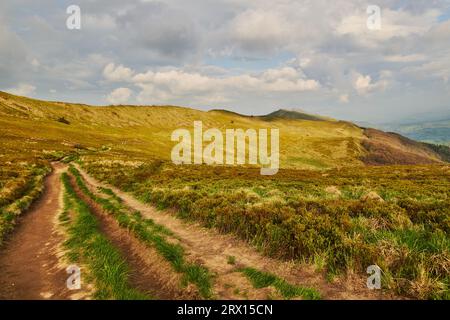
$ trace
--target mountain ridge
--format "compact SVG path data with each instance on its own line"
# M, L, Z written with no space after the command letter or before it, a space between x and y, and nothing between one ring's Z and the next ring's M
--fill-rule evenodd
M244 116L227 110L212 110L207 112L189 108L173 106L97 106L60 102L50 102L12 95L0 91L0 131L2 136L0 140L6 153L16 153L20 150L38 155L73 150L73 146L82 146L86 148L110 150L119 156L126 157L131 154L143 158L154 158L170 160L170 154L173 144L170 138L172 131L181 128L192 129L193 121L202 121L205 127L224 129L231 128L253 129L268 128L280 128L280 160L284 168L313 169L323 169L347 166L399 164L438 164L444 162L446 150L434 149L424 144L373 129L364 129L350 122L336 120L295 111L281 109L266 116Z

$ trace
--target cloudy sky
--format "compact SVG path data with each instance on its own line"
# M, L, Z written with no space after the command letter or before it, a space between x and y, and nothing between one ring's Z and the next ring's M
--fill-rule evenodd
M406 118L419 113L438 113L450 109L450 0L374 0L369 2L357 0L137 0L77 0L66 1L44 0L2 0L0 4L0 90L43 99L79 102L99 105L114 104L171 104L195 107L200 109L223 108L247 114L264 114L280 108L296 108L341 119L380 122ZM69 5L78 5L81 10L81 30L71 30L66 27ZM378 5L381 10L381 27L378 31L367 27L368 5Z

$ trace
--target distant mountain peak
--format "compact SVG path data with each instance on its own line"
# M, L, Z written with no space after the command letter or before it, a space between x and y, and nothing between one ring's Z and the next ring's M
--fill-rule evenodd
M291 110L280 108L282 109L280 109L262 117L263 118L267 120L271 120L279 118L280 119L295 119L300 120L321 121L327 121L332 120L332 119L317 115L309 114L304 112L299 109L291 109Z

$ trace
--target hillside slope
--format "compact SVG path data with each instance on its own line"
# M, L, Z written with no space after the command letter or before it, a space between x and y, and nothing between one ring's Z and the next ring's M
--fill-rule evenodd
M317 116L318 115L313 115L298 111L294 111L290 110L281 109L264 116L260 117L265 120L284 119L308 120L315 121L321 121L332 120L325 117Z
M363 140L363 147L367 150L367 154L363 157L363 161L368 164L374 165L393 164L433 164L445 160L444 155L439 154L435 151L427 144L415 141L402 136L396 133L388 133L374 129L365 129L364 132L367 137L368 138Z
M97 107L79 104L41 101L0 92L0 127L1 157L5 159L28 159L62 151L69 151L75 148L88 148L107 152L118 157L131 157L144 160L148 158L168 160L174 143L169 138L174 129L185 128L192 130L194 121L203 121L203 128L217 128L221 130L236 128L280 128L280 160L282 168L323 169L335 167L364 165L364 161L371 164L438 163L442 160L438 153L427 147L413 142L394 143L397 149L407 149L408 153L405 157L391 161L391 156L379 156L382 152L395 153L391 151L392 143L351 123L322 118L307 119L295 118L280 112L264 117L251 117L218 110L206 112L187 108L171 106L119 106ZM421 156L408 157L417 154ZM374 157L379 160L372 161Z

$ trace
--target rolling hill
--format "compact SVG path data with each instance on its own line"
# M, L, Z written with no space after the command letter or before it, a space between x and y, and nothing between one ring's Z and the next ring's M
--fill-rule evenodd
M418 164L439 163L446 159L441 150L396 135L359 127L353 123L324 118L293 111L280 110L266 116L244 116L222 110L214 110L207 112L175 106L112 106L98 107L71 103L42 101L0 92L0 107L1 157L4 161L37 158L83 148L108 152L119 157L147 158L168 160L174 143L169 139L173 130L181 128L192 129L194 120L202 121L205 127L223 130L229 128L280 128L280 160L282 168L321 169L369 164Z

